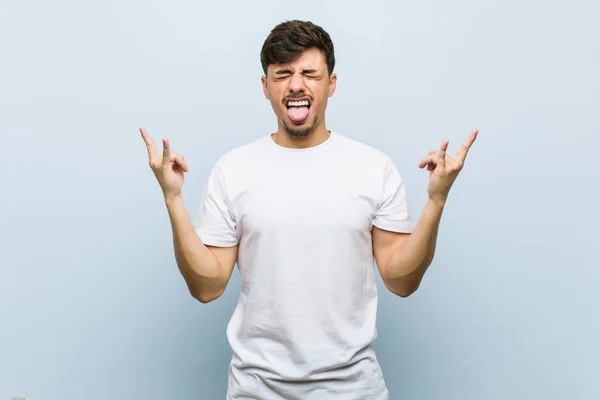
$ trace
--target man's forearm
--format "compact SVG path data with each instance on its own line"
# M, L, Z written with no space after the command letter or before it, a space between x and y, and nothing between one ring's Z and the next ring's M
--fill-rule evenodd
M429 199L411 235L399 246L395 249L390 258L386 269L389 285L405 292L407 287L411 289L407 291L414 291L418 286L425 272L431 263L434 257L439 226L444 206L444 204Z
M185 280L192 295L197 298L206 295L210 295L220 292L223 288L223 274L216 258L213 254L202 242L196 232L191 222L183 200L181 196L165 199L172 227L175 257L180 271Z

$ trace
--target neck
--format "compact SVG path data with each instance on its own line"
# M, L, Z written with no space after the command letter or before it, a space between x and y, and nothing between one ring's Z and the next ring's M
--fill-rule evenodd
M283 147L294 148L308 148L317 146L325 142L330 136L331 132L324 127L318 127L311 133L307 136L301 137L297 137L289 134L284 128L280 127L277 132L271 135L274 142Z

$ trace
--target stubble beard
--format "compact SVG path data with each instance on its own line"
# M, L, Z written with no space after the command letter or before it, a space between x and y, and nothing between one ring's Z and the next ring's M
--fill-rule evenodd
M312 124L306 127L296 127L288 125L284 119L282 119L281 124L282 126L289 135L293 137L306 137L313 133L316 129L319 123L319 119L316 115L313 120Z

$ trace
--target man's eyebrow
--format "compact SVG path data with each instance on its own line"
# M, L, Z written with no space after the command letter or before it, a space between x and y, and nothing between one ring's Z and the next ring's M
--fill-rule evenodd
M275 72L276 75L288 74L292 74L294 72L289 69L280 69ZM306 73L310 74L319 72L315 69L304 69L303 68L302 73L306 74Z

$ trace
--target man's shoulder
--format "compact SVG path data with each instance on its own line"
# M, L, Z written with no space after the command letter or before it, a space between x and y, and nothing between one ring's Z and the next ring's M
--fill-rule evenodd
M265 136L261 136L249 142L230 149L224 152L218 159L216 165L222 169L230 169L246 165L250 162L257 159L264 150Z
M378 163L386 163L391 158L385 151L363 141L343 135L338 134L344 146L352 155L352 159L364 159L362 160Z

